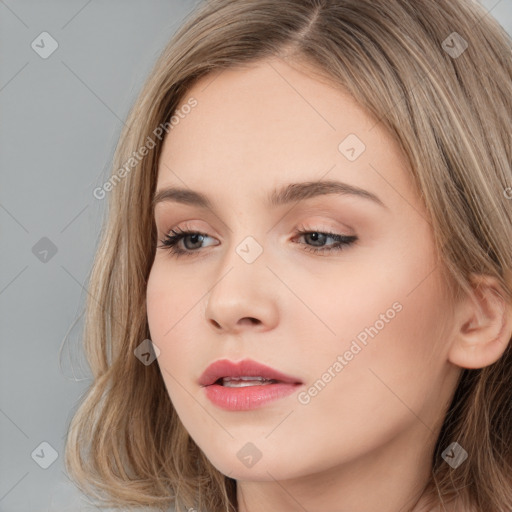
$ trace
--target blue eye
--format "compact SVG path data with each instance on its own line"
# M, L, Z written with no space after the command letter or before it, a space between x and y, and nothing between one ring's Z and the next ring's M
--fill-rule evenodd
M309 237L315 243L323 244L328 238L332 239L336 242L330 246L325 247L311 246L304 243L304 250L311 252L324 254L334 252L339 252L355 242L358 238L353 235L343 235L335 233L311 230L298 230L294 235ZM204 241L205 237L210 238L207 234L188 230L182 230L178 228L170 231L174 234L167 234L161 242L159 248L166 249L173 255L177 257L186 256L195 256L199 251L197 250L203 247L192 249L185 246L185 250L179 246L180 242L190 240L191 244L200 244Z

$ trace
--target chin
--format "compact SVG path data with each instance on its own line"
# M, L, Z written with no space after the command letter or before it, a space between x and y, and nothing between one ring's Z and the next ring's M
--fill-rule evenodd
M239 481L258 481L263 482L267 481L284 480L301 476L301 469L288 458L284 456L282 457L274 452L271 458L265 458L263 453L260 459L255 462L250 460L250 456L246 458L245 453L238 455L236 450L230 457L225 448L218 456L205 452L205 454L213 466L224 475Z

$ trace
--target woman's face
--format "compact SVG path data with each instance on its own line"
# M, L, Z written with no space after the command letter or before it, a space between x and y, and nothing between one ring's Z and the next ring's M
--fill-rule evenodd
M186 193L169 194L154 206L159 242L172 230L197 232L177 241L178 256L167 247L157 249L147 288L147 312L152 341L160 351L157 359L169 396L186 430L220 472L240 480L283 480L346 467L365 460L382 461L382 471L390 471L390 461L410 457L430 463L426 450L435 440L434 432L455 387L459 369L447 362L450 334L450 303L442 285L441 264L435 257L431 226L399 147L374 119L362 110L350 97L294 65L274 59L204 77L185 96L182 106L193 96L198 104L178 111L182 114L167 136L159 164L157 194L169 188L184 189ZM207 366L219 360L238 361L250 359L291 377L292 383L222 381L210 387L200 384ZM210 205L201 205L194 194L204 196ZM329 188L312 182L340 183ZM241 375L259 377L257 369Z

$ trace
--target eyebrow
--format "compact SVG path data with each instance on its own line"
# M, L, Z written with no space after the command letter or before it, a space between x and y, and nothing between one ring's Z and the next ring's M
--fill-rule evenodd
M267 206L271 207L275 207L316 197L326 195L333 194L354 196L371 201L387 209L387 207L378 196L364 189L343 182L328 180L322 181L313 181L287 184L278 189L273 190L267 197ZM184 204L195 206L206 209L214 209L213 205L206 195L199 192L184 188L174 187L168 187L162 189L155 194L152 202L153 206L164 201L172 201Z

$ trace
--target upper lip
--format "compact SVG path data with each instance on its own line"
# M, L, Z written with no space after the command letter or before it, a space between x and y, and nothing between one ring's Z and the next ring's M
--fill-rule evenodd
M234 362L226 359L216 361L208 366L199 379L199 385L206 386L213 384L219 379L225 377L239 377L250 376L261 377L287 383L301 383L300 379L287 375L272 368L250 359L245 359L238 362Z

